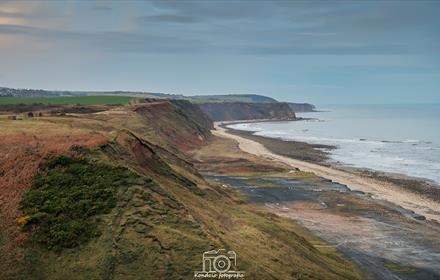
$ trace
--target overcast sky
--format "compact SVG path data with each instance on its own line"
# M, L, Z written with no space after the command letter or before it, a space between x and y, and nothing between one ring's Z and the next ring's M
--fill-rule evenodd
M27 88L78 90L128 90L160 92L191 95L198 94L255 93L271 96L280 100L321 104L342 103L440 103L440 1L262 1L182 1L77 1L18 2L0 0L0 86Z

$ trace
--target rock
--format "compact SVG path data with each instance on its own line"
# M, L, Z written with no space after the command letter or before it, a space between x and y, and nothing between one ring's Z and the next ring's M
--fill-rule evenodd
M425 220L426 220L426 217L422 215L417 215L417 214L412 217L417 220L422 220L420 221Z
M361 191L360 191L354 190L356 191L352 191L353 193L361 195L365 195L365 192Z

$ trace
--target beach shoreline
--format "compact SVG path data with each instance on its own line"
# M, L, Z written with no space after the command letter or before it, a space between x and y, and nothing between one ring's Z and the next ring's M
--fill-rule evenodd
M274 151L273 144L268 144L270 140L263 142L261 138L270 139L276 141L291 142L282 140L258 136L251 137L252 133L235 130L225 127L230 122L217 122L213 131L214 135L235 140L238 144L239 148L245 152L267 159L284 163L294 168L313 173L318 176L346 185L352 190L366 193L377 199L385 200L412 211L418 215L419 219L426 219L431 221L440 222L440 208L439 189L430 182L397 174L388 174L383 172L346 167L341 165L336 166L324 162L325 158L325 151L315 149L314 145L301 142L296 142L292 144L301 143L301 147L296 147L303 149L311 156L307 159L297 159L295 155L283 151L283 147L278 147L278 151Z

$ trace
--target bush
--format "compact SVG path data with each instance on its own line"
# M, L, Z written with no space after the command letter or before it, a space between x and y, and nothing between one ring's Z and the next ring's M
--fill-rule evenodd
M57 250L75 247L100 234L93 216L108 213L116 206L116 192L120 186L127 186L140 179L138 175L123 167L117 167L84 159L76 159L64 156L59 156L49 161L46 166L35 178L32 188L24 197L21 203L21 208L27 217L25 227L29 230L35 227L34 237L37 242L46 245L48 249Z

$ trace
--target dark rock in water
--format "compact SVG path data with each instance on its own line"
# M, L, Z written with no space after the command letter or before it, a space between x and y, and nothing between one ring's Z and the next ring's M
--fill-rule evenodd
M422 215L414 215L413 218L417 220L426 220L426 217Z
M356 190L351 192L355 193L353 194L365 195L365 192L361 191L358 191Z

